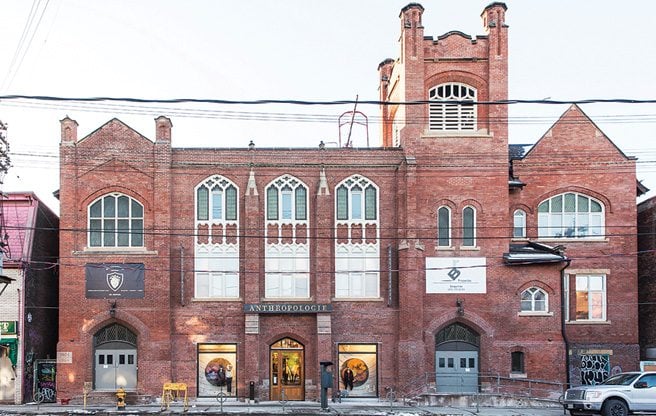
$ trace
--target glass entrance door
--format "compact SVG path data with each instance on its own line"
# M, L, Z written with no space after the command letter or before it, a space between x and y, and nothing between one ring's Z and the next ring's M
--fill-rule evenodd
M270 400L304 400L304 352L303 345L289 338L284 338L271 346L270 353Z

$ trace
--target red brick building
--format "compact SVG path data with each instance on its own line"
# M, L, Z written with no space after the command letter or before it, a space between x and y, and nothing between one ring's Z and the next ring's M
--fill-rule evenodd
M639 319L641 354L641 359L645 361L656 361L656 306L654 302L656 295L656 215L656 198L652 197L638 204L638 241L639 259L638 263L639 277Z
M489 387L490 376L592 384L615 369L636 369L638 360L635 160L623 154L576 105L571 107L530 150L508 144L507 106L497 102L508 98L506 5L493 2L481 14L487 35L475 37L452 31L436 39L424 36L421 5L412 2L401 11L400 58L379 64L383 122L381 148L336 148L260 149L180 148L171 146L172 124L167 117L157 117L154 143L115 118L80 140L75 120L62 119L61 166L61 241L60 319L58 394L77 396L86 381L97 392L122 386L143 394L158 395L165 381L187 382L192 396L209 397L220 391L247 398L251 384L260 399L313 399L319 397L320 361L333 361L339 388L356 397L382 397L388 385L404 392L470 392Z

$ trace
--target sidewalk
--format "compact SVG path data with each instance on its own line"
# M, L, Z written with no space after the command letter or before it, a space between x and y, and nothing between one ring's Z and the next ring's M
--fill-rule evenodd
M138 414L195 414L212 415L227 414L232 415L261 414L326 415L370 416L394 415L405 416L427 416L431 415L446 416L468 416L472 415L491 416L563 416L563 408L493 408L489 407L469 408L430 407L423 406L413 407L396 402L390 406L389 402L374 400L368 401L362 400L350 400L339 403L329 402L328 409L322 410L318 402L289 402L283 405L279 402L272 402L248 403L233 401L224 403L222 407L216 400L190 400L188 412L185 412L181 403L175 403L167 410L160 410L160 405L156 404L128 406L123 410L119 410L113 405L97 405L89 406L85 409L80 405L61 405L57 403L14 405L0 405L0 415L64 415L87 414L101 416L105 415Z

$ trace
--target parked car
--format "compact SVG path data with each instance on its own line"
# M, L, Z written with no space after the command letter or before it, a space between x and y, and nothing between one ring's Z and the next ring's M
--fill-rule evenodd
M627 372L612 376L600 384L583 386L568 389L565 394L563 405L573 415L600 413L604 416L625 416L633 412L656 412L656 372Z

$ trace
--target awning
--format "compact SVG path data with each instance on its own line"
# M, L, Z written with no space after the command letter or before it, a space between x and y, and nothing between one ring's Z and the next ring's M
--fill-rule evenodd
M556 263L564 262L568 260L564 253L565 246L555 246L555 247L540 243L528 241L524 243L511 244L509 252L503 254L504 262L509 265Z

